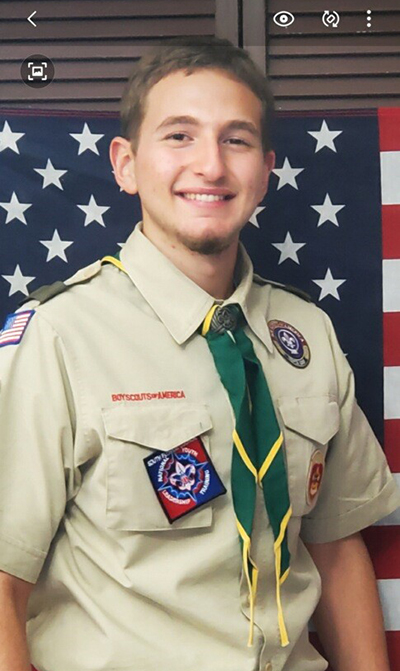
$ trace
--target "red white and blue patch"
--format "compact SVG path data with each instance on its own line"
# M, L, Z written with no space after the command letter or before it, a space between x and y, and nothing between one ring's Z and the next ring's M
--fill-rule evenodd
M10 314L6 318L4 326L0 334L0 347L13 344L19 344L33 315L36 310L29 310Z
M145 466L158 499L170 523L171 523L219 496L226 493L226 489L220 479L200 438L196 438L168 452L156 451L144 459Z

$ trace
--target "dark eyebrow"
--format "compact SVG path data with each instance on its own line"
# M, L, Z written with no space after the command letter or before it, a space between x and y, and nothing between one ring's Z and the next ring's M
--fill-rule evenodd
M168 117L157 127L157 131L171 126L180 125L186 125L199 126L200 122L194 117L186 115L180 116L172 116ZM226 123L224 129L227 130L243 130L248 132L259 139L260 133L253 123L244 120L236 119Z

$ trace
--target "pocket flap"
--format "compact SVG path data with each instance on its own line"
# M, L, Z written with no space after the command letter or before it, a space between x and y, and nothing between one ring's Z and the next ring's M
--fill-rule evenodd
M323 445L327 444L338 431L340 419L339 414L339 408L336 401L328 397L313 397L291 398L285 397L278 400L278 404L281 415L285 425L290 429Z
M129 407L123 403L113 407L102 410L103 419L107 435L112 438L135 443L152 448L167 451L192 439L211 429L212 423L208 408L204 405L179 402L171 404L166 403L161 406L152 405L136 407Z

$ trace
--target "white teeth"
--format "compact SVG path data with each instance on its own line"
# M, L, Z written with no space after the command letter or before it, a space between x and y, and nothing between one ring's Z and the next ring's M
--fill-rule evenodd
M193 200L208 202L220 201L225 200L225 196L221 195L204 194L184 193L183 196L188 199Z

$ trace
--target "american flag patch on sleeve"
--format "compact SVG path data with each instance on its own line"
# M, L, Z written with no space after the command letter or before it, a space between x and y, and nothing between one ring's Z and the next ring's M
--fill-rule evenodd
M4 326L2 331L0 331L0 347L12 344L18 344L21 340L28 325L30 320L35 312L35 309L26 311L9 314L6 318Z

